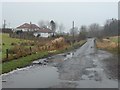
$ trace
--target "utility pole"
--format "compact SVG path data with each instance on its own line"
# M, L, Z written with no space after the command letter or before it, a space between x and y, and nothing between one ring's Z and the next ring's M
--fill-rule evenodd
M6 27L6 20L4 20L3 25L3 29L7 28Z
M73 25L73 29L74 27L74 20L73 23L72 22Z
M73 42L74 40L74 22L73 20L72 24L73 36Z
M32 22L30 22L30 31L32 31Z

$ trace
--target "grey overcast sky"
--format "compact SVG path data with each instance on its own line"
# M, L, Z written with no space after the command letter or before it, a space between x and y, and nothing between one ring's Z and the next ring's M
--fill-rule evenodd
M92 23L97 23L101 25L102 25L105 23L106 19L115 18L117 19L118 17L118 3L116 2L73 2L75 3L71 2L4 2L2 5L2 19L5 19L7 23L8 27L10 26L14 28L23 23L28 22L29 24L30 20L32 23L38 24L39 21L42 20L48 21L53 20L58 23L58 24L63 23L66 28L66 32L67 31L71 28L73 19L75 22L75 26L79 27L78 28L82 25L89 25Z

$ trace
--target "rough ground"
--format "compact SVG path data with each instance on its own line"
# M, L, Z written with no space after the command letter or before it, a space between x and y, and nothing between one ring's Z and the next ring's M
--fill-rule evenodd
M30 67L19 70L14 71L10 73L3 75L2 74L3 82L3 88L118 88L117 73L117 68L118 68L117 64L118 62L117 57L105 51L97 50L94 43L94 39L88 39L86 43L80 48L69 53L66 53L60 54L50 57L40 60L33 62L33 65Z

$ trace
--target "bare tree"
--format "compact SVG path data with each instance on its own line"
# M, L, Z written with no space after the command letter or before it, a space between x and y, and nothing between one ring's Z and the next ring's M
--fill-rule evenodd
M63 24L59 24L61 25L58 25L59 30L59 34L62 34L65 28Z
M79 39L85 39L87 36L87 27L84 25L82 25L80 29L79 35Z
M104 36L113 36L118 35L118 20L114 19L111 19L107 20L103 28L104 28L104 32L103 30L104 33Z
M50 22L49 21L45 21L45 25L48 27L46 28L50 28Z
M87 26L83 25L82 25L80 29L80 32L82 32L86 33L87 31Z
M95 23L90 25L88 31L89 29L88 33L89 31L88 36L92 37L96 37L99 36L100 33L99 33L101 29L99 25L100 24Z
M43 27L45 24L43 20L38 22L39 27Z
M78 28L76 27L72 28L70 30L70 35L74 36L78 34Z
M49 21L44 21L42 20L38 22L39 27L44 28L50 28L50 24Z

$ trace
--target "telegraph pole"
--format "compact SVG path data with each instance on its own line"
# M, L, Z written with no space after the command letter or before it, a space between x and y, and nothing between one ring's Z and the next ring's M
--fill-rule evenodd
M32 31L32 22L30 22L30 31Z
M73 36L73 42L74 40L74 22L73 20L72 24Z
M6 20L4 20L3 25L4 30L6 27Z

